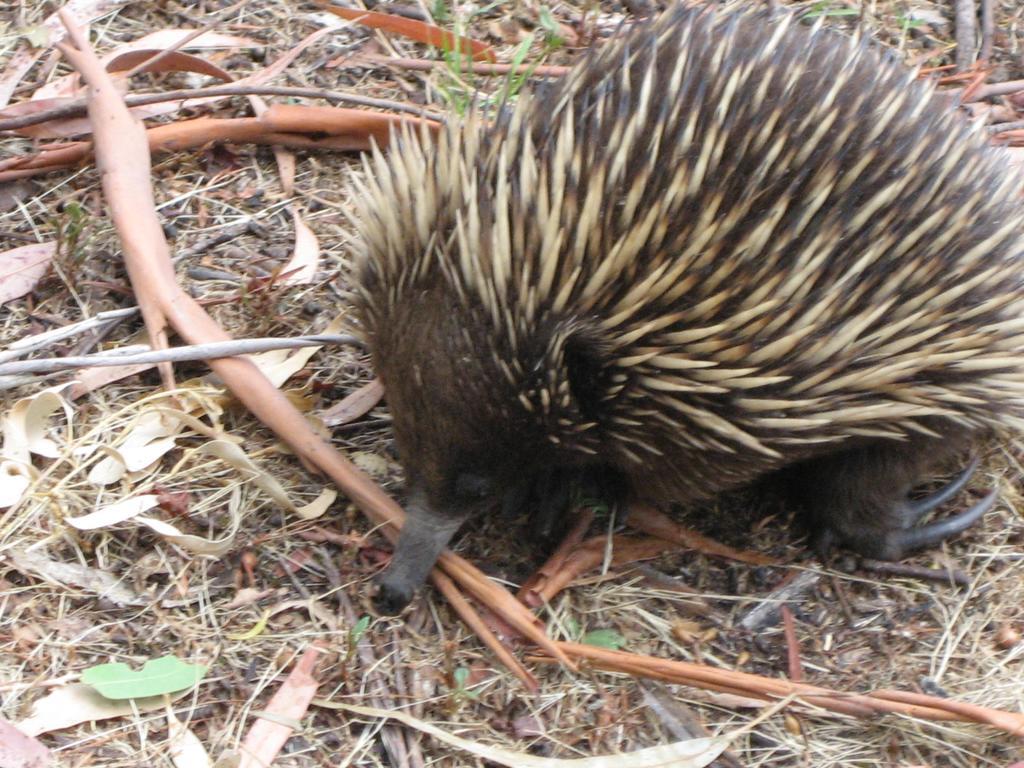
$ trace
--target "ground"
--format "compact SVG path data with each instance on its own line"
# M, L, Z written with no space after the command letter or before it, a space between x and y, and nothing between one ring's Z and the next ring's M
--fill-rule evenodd
M311 502L325 486L248 414L226 397L201 362L177 365L178 400L160 399L161 381L154 369L95 389L73 400L73 430L52 422L62 441L57 457L38 461L31 494L0 517L0 716L15 723L28 715L33 702L86 668L108 661L141 662L166 655L209 664L209 675L176 709L211 756L237 746L303 649L313 640L325 641L330 655L318 668L319 697L385 708L400 706L463 737L555 758L617 753L687 737L678 723L694 720L710 733L730 733L752 720L757 711L728 696L584 669L576 674L533 663L542 691L531 694L499 664L432 589L400 620L376 617L367 598L369 581L388 549L356 509L338 500L327 516L304 522L199 448L208 440L198 433L182 438L155 463L101 487L87 476L95 465L76 449L109 442L158 405L191 408L241 440L247 454L295 499ZM580 579L541 613L552 636L570 640L600 637L626 650L780 677L790 675L783 625L777 614L758 621L751 612L794 576L802 586L791 603L804 680L844 691L916 690L1016 712L1024 712L1024 522L1020 495L1024 450L1016 444L992 445L971 488L1000 487L1000 504L969 535L907 562L957 574L962 583L870 570L845 555L821 564L788 527L785 512L748 493L691 514L689 523L726 543L771 554L787 565L757 568L686 550L642 564ZM299 152L293 196L284 195L270 148L236 145L160 155L153 168L158 209L175 254L179 281L235 337L286 337L318 332L346 312L350 258L350 176L361 172L355 153ZM52 269L30 293L0 306L0 345L134 303L95 168L84 166L0 186L0 251L41 240L61 243ZM868 721L823 714L777 714L739 737L720 766L1007 766L1024 759L1021 742L990 728L889 717ZM429 73L365 64L356 53L435 59L438 54L400 38L346 25L307 48L278 82L450 109L466 80L448 68ZM648 3L520 3L451 10L443 3L425 4L438 23L494 45L507 62L527 32L538 31L525 60L570 64L581 48ZM329 707L314 705L276 764L283 766L483 765L481 760L410 730L369 726ZM954 32L950 2L786 3L847 32L859 23L912 64L930 67L952 63ZM159 710L55 730L39 738L68 766L169 766L167 717ZM264 47L202 54L239 77L262 67L323 26L327 17L311 3L282 0L233 8L217 30L254 39ZM234 509L243 511L240 532L222 555L200 556L133 522L82 531L66 523L135 491L159 491L158 516L197 536L222 536ZM285 386L311 420L373 378L367 359L358 346L322 348ZM91 28L100 52L156 30L194 27L231 4L171 2L117 6ZM400 469L391 449L386 403L330 431L334 443L392 492L400 493ZM519 584L541 561L501 521L467 532L458 551L496 578ZM1015 0L995 0L991 83L1024 78L1024 11ZM291 203L296 203L321 248L316 282L293 287L266 282L294 249ZM139 342L140 320L131 316L98 336L72 337L38 353L49 358ZM111 595L28 562L26 553L116 576L130 597ZM55 9L48 3L19 5L0 41L0 72L21 46L20 35ZM35 377L0 393L0 411L70 376ZM67 70L45 57L21 81L14 102ZM135 78L138 91L196 86L202 77L173 73ZM0 138L0 160L32 149L29 140ZM248 114L244 97L213 107L218 116ZM1020 106L995 99L993 110Z

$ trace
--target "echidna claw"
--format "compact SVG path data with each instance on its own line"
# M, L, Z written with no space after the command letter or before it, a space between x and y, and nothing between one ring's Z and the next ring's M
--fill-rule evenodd
M920 527L906 529L893 533L893 544L904 553L914 550L933 546L968 529L992 508L998 496L998 489L992 489L987 495L967 510L951 517ZM934 495L936 496L946 493L946 488ZM953 483L960 482L960 476ZM934 497L929 497L925 502Z
M941 489L921 499L909 502L907 508L909 518L908 523L915 522L930 512L951 499L964 488L980 464L980 459L976 456L966 468L959 473Z

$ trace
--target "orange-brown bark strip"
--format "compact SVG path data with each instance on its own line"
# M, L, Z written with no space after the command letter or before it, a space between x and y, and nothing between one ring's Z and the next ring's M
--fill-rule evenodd
M489 45L463 36L459 36L431 24L390 14L338 7L324 0L316 0L320 6L331 13L348 20L354 21L368 27L381 29L399 34L416 41L446 50L455 50L476 60L496 61L496 57L493 50Z
M648 504L636 503L631 507L629 515L626 520L630 527L654 537L664 539L706 554L753 565L779 565L778 561L760 553L736 550L702 535L673 521L666 515Z
M608 541L604 535L587 541L566 559L559 571L549 576L544 583L539 585L535 595L541 603L550 602L560 592L585 573L602 565L605 560ZM616 567L654 558L679 548L676 543L653 537L637 538L617 535L613 537L611 565Z
M985 724L1024 739L1024 714L1010 712L922 694L885 690L867 694L845 693L805 683L796 683L732 670L716 669L689 662L662 659L574 643L560 642L561 649L569 655L602 669L692 685L696 687L718 690L723 686L740 695L777 698L798 697L801 701L834 711L861 716L889 713L900 714L933 721L955 721Z
M237 118L217 118L203 117L155 126L144 133L150 152L155 153L192 149L215 143L241 143L283 145L294 148L345 151L365 151L371 148L371 138L384 148L389 142L391 130L403 121L427 124L429 130L436 131L440 124L420 118L345 108L292 105L274 105L259 117ZM35 154L12 158L0 162L0 181L39 174L73 166L88 159L93 153L93 141L76 141L46 147Z
M521 663L490 629L476 611L471 607L452 580L447 575L435 569L431 575L434 584L468 625L492 651L498 659L522 681L530 692L535 693L540 689L535 676L524 667Z
M783 621L784 635L786 641L787 661L788 672L790 680L797 683L803 682L803 672L799 649L799 644L796 634L794 617L791 609L786 605L782 605L780 609Z
M589 507L580 509L572 526L552 554L521 586L516 597L530 607L537 607L536 599L544 587L563 567L566 561L580 545L595 516L595 511Z

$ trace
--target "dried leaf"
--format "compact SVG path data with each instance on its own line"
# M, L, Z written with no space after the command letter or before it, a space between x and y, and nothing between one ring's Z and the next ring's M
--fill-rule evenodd
M77 587L96 594L120 606L133 606L148 605L152 602L150 598L140 596L122 583L119 578L109 573L75 563L68 563L52 560L39 551L21 551L13 550L6 553L9 559L20 572L27 574L33 574L49 581L65 586Z
M212 760L196 735L182 722L175 715L169 706L167 710L168 728L168 751L171 760L177 768L207 768L212 765Z
M80 369L74 373L75 383L69 391L69 397L74 400L86 394L109 384L153 368L156 364L138 364L122 366L109 366Z
M96 721L159 710L164 706L165 696L140 699L117 701L106 699L90 686L82 683L60 687L34 703L29 717L17 723L17 728L24 733L33 736L74 726L84 722ZM189 694L189 688L169 696L172 702Z
M0 253L0 305L23 296L32 291L45 274L56 252L56 243L51 241L20 246Z
M275 693L268 704L264 715L255 722L246 737L242 749L243 754L239 764L240 768L261 768L272 765L279 752L293 732L301 727L301 719L307 712L319 684L312 674L320 649L314 645L305 652L282 685Z
M214 31L206 31L179 47L179 42L195 31L187 28L157 30L116 49L114 54L119 54L129 50L154 49L160 50L177 47L183 50L222 49L261 49L265 47L264 43L252 38L225 34Z
M322 348L318 346L311 346L292 350L273 350L248 356L252 361L275 386L279 388L292 376L304 367L314 354Z
M125 438L115 446L106 448L107 456L95 465L88 474L89 482L100 485L106 485L120 480L126 472L134 472L147 468L177 446L178 439L183 436L186 422L168 408L146 410L129 429Z
M20 501L39 473L30 465L8 460L0 460L0 509L7 509Z
M71 407L61 394L70 385L63 384L43 390L32 396L18 400L7 413L0 414L0 426L3 436L3 445L0 451L0 509L12 506L20 500L38 473L31 464L33 454L53 459L60 455L60 447L56 440L50 437L50 417L59 410L63 411L66 421L70 422L72 414Z
M41 24L20 29L20 33L31 46L35 48L49 47L51 34L49 29Z
M282 282L287 285L298 285L310 283L315 279L321 251L317 237L305 222L297 209L292 209L295 232L295 244L293 254L290 260L282 267L281 271L284 276Z
M342 710L365 717L394 719L409 727L430 735L449 745L491 762L511 768L703 768L717 758L728 746L729 740L725 738L700 738L652 747L625 754L571 759L559 759L538 757L528 753L516 752L483 744L456 736L401 711L370 708L331 702L317 701L319 705Z
M367 451L355 451L349 454L349 458L352 463L361 470L372 477L379 480L388 476L391 470L391 466L387 458L378 453Z
M201 450L214 455L238 469L251 474L252 481L278 503L305 520L313 519L322 515L338 495L334 489L325 488L314 502L299 508L294 504L278 481L253 462L238 445L222 440L216 440L204 445Z
M326 426L336 426L352 422L372 410L383 398L384 390L382 383L378 379L374 379L351 393L324 411L321 415L321 419Z
M226 533L215 539L208 539L204 537L183 533L174 526L164 521L143 516L136 517L136 521L148 527L156 533L192 553L210 556L220 556L234 548L237 534L244 516L240 490L236 487L232 489L232 493L228 503L228 509L230 522Z
M180 29L158 31L116 47L102 55L101 61L111 73L132 68L142 57L135 56L134 63L128 63L131 55L143 53L149 56L169 48L178 47L181 40L191 34L193 30ZM57 96L66 96L77 95L82 86L78 72L49 81L32 93L32 101ZM248 38L232 38L228 36L218 36L214 33L207 32L180 46L180 50L198 50L203 48L228 47L205 43L234 39L245 41ZM203 72L221 78L227 74L217 68L221 74L209 71ZM246 47L260 47L257 43Z
M141 495L128 498L106 506L86 515L66 519L67 523L81 530L92 530L112 526L130 519L159 505L159 498L155 495Z
M48 749L38 741L4 720L0 719L0 768L44 768L52 764L53 760Z

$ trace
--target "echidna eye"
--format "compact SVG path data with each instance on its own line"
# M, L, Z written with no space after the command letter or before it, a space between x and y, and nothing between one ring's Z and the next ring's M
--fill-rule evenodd
M574 337L567 342L565 350L565 363L570 389L581 414L588 419L596 419L601 410L600 402L602 385L602 363L597 351L582 338Z
M491 494L493 489L491 480L484 476L470 472L464 472L459 474L456 478L454 486L454 495L458 498L464 500L477 500L485 498Z

